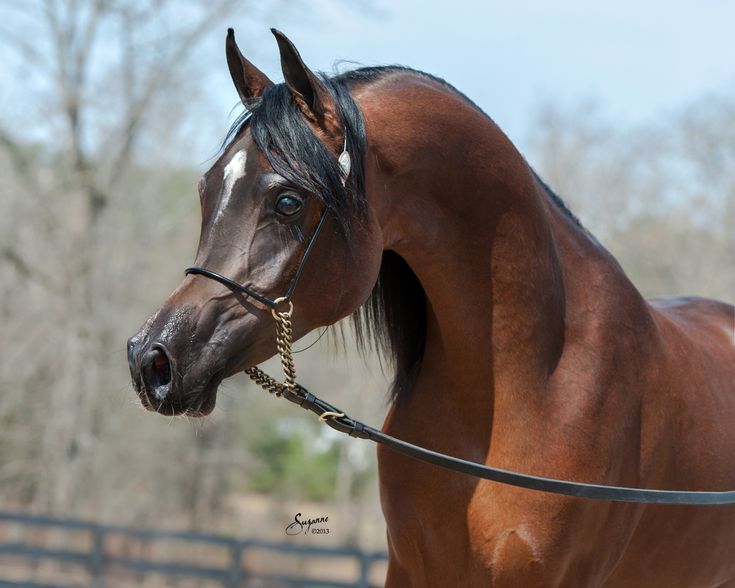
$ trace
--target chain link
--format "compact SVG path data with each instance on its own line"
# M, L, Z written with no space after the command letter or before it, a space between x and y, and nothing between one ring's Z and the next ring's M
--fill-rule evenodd
M266 391L277 396L282 396L285 386L267 374L257 367L252 367L244 372L250 377L252 381Z
M279 354L284 375L284 382L280 382L257 367L248 368L245 372L253 382L269 393L279 397L288 392L287 398L293 401L295 396L301 397L301 406L305 398L297 389L295 365L292 348L293 342L293 335L291 318L293 311L293 306L289 303L288 310L280 312L273 309L272 314L276 322L276 346ZM328 419L335 419L345 417L345 413L336 411L324 410L319 416L320 422L326 423Z
M295 365L292 348L293 336L291 317L293 308L290 304L288 310L282 311L273 310L272 314L276 322L276 346L280 357L284 378L282 383L267 374L257 367L253 367L245 371L252 381L268 392L280 397L285 390L295 391L296 385L296 376Z
M291 310L280 312L273 311L273 315L276 320L277 325L276 346L280 356L284 379L283 386L293 391L296 386L296 375L295 366L292 348L293 340L293 336L291 318Z

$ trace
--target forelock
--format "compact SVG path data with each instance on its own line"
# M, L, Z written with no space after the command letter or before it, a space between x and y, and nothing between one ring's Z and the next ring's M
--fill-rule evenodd
M323 82L332 95L337 107L337 113L347 137L347 148L352 160L352 169L345 185L343 185L337 157L317 136L296 104L286 84L278 84L268 88L235 123L228 134L226 142L235 140L249 125L254 142L276 172L297 188L319 199L344 236L348 236L354 223L363 220L367 208L364 191L364 156L366 140L362 115L344 85L324 76Z

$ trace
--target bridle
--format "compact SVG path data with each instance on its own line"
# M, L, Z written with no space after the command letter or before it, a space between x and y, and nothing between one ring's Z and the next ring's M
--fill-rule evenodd
M583 498L625 502L678 505L718 505L735 504L735 491L687 491L648 489L583 483L531 475L480 464L430 450L393 437L348 416L336 407L312 394L296 382L295 366L292 347L293 337L291 321L293 314L293 304L291 300L309 255L314 247L327 215L325 208L309 241L287 290L283 296L272 299L247 286L213 271L197 266L186 268L185 274L197 274L217 281L235 291L243 293L270 307L276 324L276 344L285 379L281 383L255 366L245 371L254 382L269 393L286 399L316 414L321 422L342 433L384 445L412 458L468 475L508 485L545 492ZM350 171L350 157L347 151L347 139L345 130L345 143L339 161L345 183ZM281 305L287 305L286 310L278 310Z
M202 275L219 282L233 290L244 294L268 306L274 311L282 304L289 304L310 253L313 249L327 215L326 207L321 215L316 227L311 236L286 292L281 296L273 299L259 292L247 285L242 284L223 275L200 266L191 266L185 269L185 275L194 274ZM241 120L241 125L246 125L252 116L252 111L247 111ZM345 141L342 154L347 154L346 147L347 142L345 133Z
M327 214L327 208L322 213L315 229L310 239L288 287L284 295L274 299L272 299L248 286L208 269L198 266L191 266L185 269L185 275L194 274L202 275L219 282L231 289L245 294L250 297L268 306L273 310L277 309L279 305L289 303L292 297L310 253L313 249L319 234L325 221Z

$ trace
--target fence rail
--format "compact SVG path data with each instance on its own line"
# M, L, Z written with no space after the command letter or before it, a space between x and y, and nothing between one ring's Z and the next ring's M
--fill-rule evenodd
M80 584L34 582L0 577L0 588L112 588L110 577L113 573L122 571L142 577L152 574L178 580L195 579L217 583L225 588L296 587L311 588L374 588L375 566L388 559L385 553L338 547L307 546L256 540L243 540L228 536L194 532L176 532L161 530L148 530L119 526L106 525L70 518L42 516L0 511L0 564L9 560L22 560L36 566L46 562L83 568L86 572L86 583ZM262 551L299 558L336 560L357 566L357 577L348 581L337 580L333 578L288 574L264 573L248 562L249 556ZM200 548L216 547L227 552L226 562L216 565L166 560L161 561L121 554L110 548L110 542L132 541L149 546L158 542L172 541L181 542ZM74 546L72 539L63 547L50 547L29 541L24 536L19 540L8 539L12 535L24 535L23 530L67 532L71 535L84 534L83 547Z

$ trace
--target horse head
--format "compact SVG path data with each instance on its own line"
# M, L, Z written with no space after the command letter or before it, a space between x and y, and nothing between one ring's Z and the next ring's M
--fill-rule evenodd
M196 261L179 286L128 342L128 357L134 387L145 407L165 414L207 415L214 408L218 386L223 379L266 360L276 352L275 333L271 310L286 302L295 304L294 339L351 314L369 297L380 271L383 243L375 214L364 198L364 173L365 131L360 111L344 87L316 74L305 65L294 45L280 32L273 30L280 52L284 83L275 84L240 53L230 28L226 42L227 61L234 85L247 111L235 125L220 156L199 182L202 222Z

